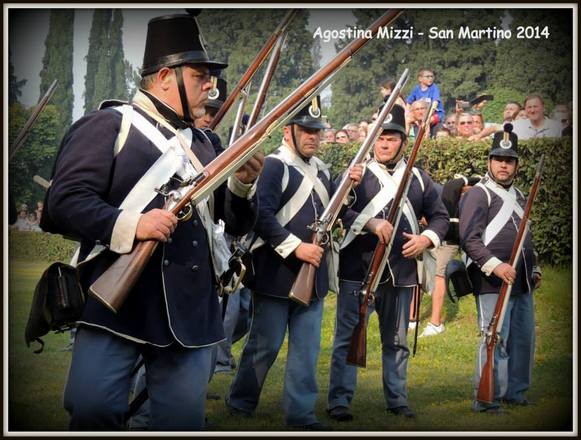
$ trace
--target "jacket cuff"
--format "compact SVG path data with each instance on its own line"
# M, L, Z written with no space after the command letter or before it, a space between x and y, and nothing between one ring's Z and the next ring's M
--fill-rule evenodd
M490 276L498 265L502 264L502 261L496 257L492 257L482 266L481 270L488 276Z
M428 249L437 249L440 245L441 244L439 236L433 231L428 229L428 230L423 231L420 235L426 236L432 242L433 246Z
M131 212L124 210L122 210L115 223L111 237L110 248L113 251L120 254L128 253L132 250L136 232L137 225L140 219L141 215L140 213Z
M281 243L275 247L275 251L285 259L302 243L302 240L293 234L289 234L289 236Z
M249 200L253 197L256 191L256 181L253 183L246 184L242 182L234 176L230 176L228 179L227 186L230 191L235 195L241 198Z
M351 226L350 230L351 229L355 235L357 235L364 234L369 232L365 227L369 220L373 218L375 218L374 217L367 215L361 215L360 213Z

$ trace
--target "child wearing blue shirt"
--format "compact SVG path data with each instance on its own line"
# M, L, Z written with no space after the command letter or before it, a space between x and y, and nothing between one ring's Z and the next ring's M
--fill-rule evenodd
M444 111L440 96L440 92L438 87L434 82L434 72L428 68L423 68L419 70L418 79L419 84L416 86L406 100L407 104L410 104L417 100L423 100L428 101L428 105L434 101L438 101L438 103L435 114L436 118L432 119L431 124L433 126L444 120Z

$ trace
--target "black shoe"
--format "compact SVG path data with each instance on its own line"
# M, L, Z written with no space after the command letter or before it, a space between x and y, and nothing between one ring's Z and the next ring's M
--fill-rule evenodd
M403 416L407 418L415 418L415 414L409 407L405 406L401 406L399 407L393 408L389 408L389 412L399 416Z
M527 406L533 404L527 400L528 399L516 400L512 399L508 400L507 399L503 399L502 402L510 406Z
M252 413L250 412L244 411L227 405L227 407L228 411L231 416L248 418L252 417Z
M331 427L321 422L316 422L311 424L293 427L300 430L307 431L332 431Z
M339 406L331 409L327 411L330 418L337 421L341 422L345 421L349 421L353 420L353 416L349 409L349 408L343 406Z

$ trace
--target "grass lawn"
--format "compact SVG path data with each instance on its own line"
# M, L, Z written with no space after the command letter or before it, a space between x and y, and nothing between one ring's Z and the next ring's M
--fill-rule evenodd
M358 386L352 407L355 419L348 423L331 422L325 414L336 303L336 296L329 295L325 304L321 352L318 372L319 394L317 412L321 420L331 425L336 431L572 431L573 425L573 354L573 299L572 270L571 266L563 268L544 268L543 286L535 293L537 338L533 384L527 396L535 405L511 409L508 415L499 417L471 413L471 381L476 347L479 339L476 326L476 314L473 297L465 297L456 305L447 300L445 311L446 332L442 336L420 339L416 356L410 359L408 389L410 406L418 413L416 420L407 420L386 414L381 382L380 347L376 315L369 325L367 369L359 369ZM21 259L12 261L9 269L8 406L10 431L65 431L68 419L62 404L62 396L71 352L61 350L68 344L68 334L50 334L45 339L44 353L36 354L24 344L24 331L35 284L48 263ZM255 416L249 419L234 418L228 415L223 400L207 402L208 431L286 431L282 413L282 391L286 351L284 346L268 377ZM234 377L230 374L216 374L210 385L209 392L223 397ZM427 321L430 310L430 299L425 295L422 307L422 321ZM234 346L235 356L239 357L242 347L243 340Z

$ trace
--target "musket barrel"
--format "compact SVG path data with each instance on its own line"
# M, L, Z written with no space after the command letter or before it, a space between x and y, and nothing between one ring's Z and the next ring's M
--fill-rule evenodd
M190 203L195 205L208 195L221 184L255 153L261 141L272 132L285 113L299 105L327 77L335 72L362 47L368 42L369 38L361 38L352 41L327 64L322 67L286 98L275 107L246 133L239 138L226 150L206 166L203 172L196 176L194 186L169 211L176 215ZM116 285L114 278L108 275L109 269L91 286L90 290L96 296L103 295L104 291ZM380 26L384 26L397 18L404 10L397 9L388 11L373 23L369 28L374 36ZM132 282L124 283L122 292L125 298L133 286L137 278L131 278ZM145 265L151 255L140 260L140 264ZM97 283L102 278L110 278L107 283ZM95 288L99 285L99 291Z

